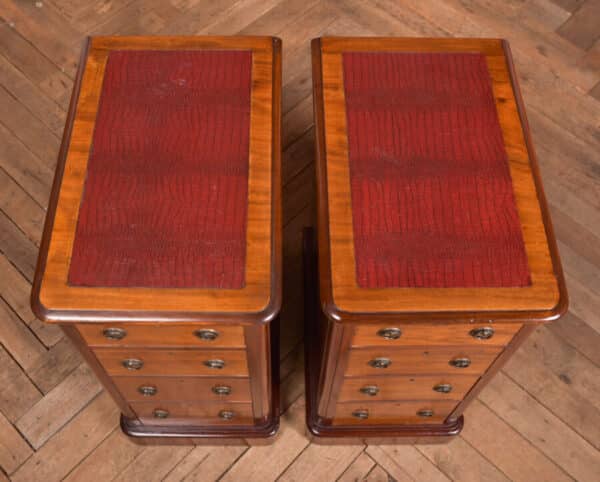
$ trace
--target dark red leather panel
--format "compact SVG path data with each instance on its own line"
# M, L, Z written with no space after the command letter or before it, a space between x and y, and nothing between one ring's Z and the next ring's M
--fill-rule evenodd
M365 288L408 287L500 287L530 285L530 277L501 128L498 120L486 61L484 55L469 53L400 53L352 52L343 54L356 265L358 286Z
M83 198L80 209L69 274L69 284L88 286L186 288L242 288L245 280L251 76L252 53L248 51L113 51L109 55L101 94Z

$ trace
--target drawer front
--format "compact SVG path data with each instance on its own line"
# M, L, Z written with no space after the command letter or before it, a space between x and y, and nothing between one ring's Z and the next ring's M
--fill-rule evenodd
M476 375L438 375L436 376L404 376L382 377L374 376L370 377L346 378L343 383L338 400L339 402L358 401L387 401L425 399L440 400L461 400L480 377Z
M518 324L457 324L447 325L390 323L386 325L359 325L355 327L352 343L352 347L375 346L429 346L452 345L487 346L503 346L507 345L522 325Z
M130 403L131 408L143 423L149 425L171 425L176 424L213 425L225 425L229 426L246 425L253 425L254 421L252 409L252 405L248 403L194 403L178 401L168 402L134 402Z
M251 397L249 379L245 378L181 377L114 377L113 380L126 400L147 402L152 401L164 401L175 400L179 401L246 402L251 402Z
M170 350L131 348L94 348L93 351L108 373L113 376L145 376L152 375L185 376L189 375L222 377L229 376L248 377L247 359L245 350L204 350L192 349Z
M413 401L391 402L374 402L370 403L360 402L340 403L336 405L336 411L332 423L336 425L355 425L388 424L392 425L403 424L442 424L448 416L457 405L457 401L436 401Z
M210 348L215 347L222 347L241 348L245 347L244 334L244 328L240 325L217 326L213 325L175 325L165 324L149 325L109 323L105 324L80 324L76 327L89 346L137 346L154 347L173 346Z
M501 351L502 347L421 347L387 348L376 348L354 349L350 350L346 376L363 376L409 374L436 374L440 373L455 374L479 375L486 371L489 366Z

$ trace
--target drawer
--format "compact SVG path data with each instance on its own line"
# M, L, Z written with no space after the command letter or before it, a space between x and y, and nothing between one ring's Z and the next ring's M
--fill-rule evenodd
M378 402L369 403L361 402L340 403L336 405L336 410L332 425L383 424L442 424L457 405L457 401L429 401Z
M249 379L245 378L179 377L145 377L134 376L130 377L116 377L112 379L127 401L152 401L157 400L166 401L170 400L189 401L206 401L251 402L251 397Z
M466 394L479 378L479 375L437 375L435 376L400 376L388 377L376 376L344 379L338 399L339 402L358 401L376 401L383 400L387 401L425 399L442 400L462 400Z
M108 323L104 324L78 324L77 328L89 346L136 346L155 347L170 346L195 347L237 347L241 348L245 347L243 326L237 325L172 325L166 323L151 325Z
M503 346L507 345L522 325L505 323L501 324L437 324L413 324L391 323L385 325L381 324L375 325L359 325L355 327L352 343L352 347L373 346L408 346L412 345L421 346L456 345L485 346Z
M502 347L466 347L420 347L386 348L381 347L357 349L350 350L346 376L368 376L377 375L416 374L456 373L472 375L479 375L486 371L489 366L502 350ZM465 366L455 366L451 363L458 363L463 360Z
M222 377L227 376L248 377L247 359L245 350L210 350L188 349L172 350L160 349L124 348L94 348L93 351L108 373L113 376L165 375L176 376L185 376L189 375ZM216 366L208 366L209 363Z
M181 401L157 402L150 402L134 402L130 403L131 408L143 423L149 425L164 425L183 424L206 425L253 425L254 421L251 403L193 403Z

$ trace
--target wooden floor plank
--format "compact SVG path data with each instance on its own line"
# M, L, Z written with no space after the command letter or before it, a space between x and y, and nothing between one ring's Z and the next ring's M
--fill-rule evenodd
M56 434L39 450L22 465L13 476L13 481L52 480L59 480L65 476L103 440L118 426L118 408L106 392L102 393L77 415L73 421Z
M539 404L534 398L500 372L484 390L480 395L480 400L507 423L516 430L549 458L562 467L569 475L578 480L594 480L600 471L600 459L596 449L546 408Z
M120 428L117 428L91 452L67 476L64 480L71 482L87 482L91 480L111 480L122 472L139 454L144 449L144 445L139 445L135 443L120 430Z
M407 477L416 481L446 482L450 479L433 463L421 452L414 447L409 445L395 445L389 442L383 442L383 444L378 446L369 445L366 451L371 457L391 475L395 478L403 479Z
M359 454L363 452L364 445L362 443L354 445L348 444L327 446L309 445L294 461L279 478L278 480L287 482L303 480L317 480L336 479L342 475L346 469Z
M34 451L27 443L11 423L0 412L0 467L5 473L10 474L16 470Z
M298 400L282 415L280 429L274 440L272 445L250 447L224 476L222 480L226 482L243 480L247 482L264 482L276 479L294 460L309 443L305 436L304 419L304 404L302 400Z
M0 332L0 342L24 371L29 372L47 352L43 345L33 334L26 325L9 306L4 300L0 299L0 320L2 320Z
M466 413L466 424L460 436L480 452L512 480L521 481L543 480L559 482L572 479L554 463L487 407L476 400L468 409Z
M8 473L16 480L169 480L320 480L507 480L593 480L598 468L600 432L598 404L600 355L600 216L600 34L594 23L598 0L450 0L436 3L417 0L267 0L169 0L47 0L43 2L0 1L0 283L0 481ZM310 38L325 35L456 36L504 36L511 42L567 278L572 307L565 317L535 333L467 412L463 434L448 445L400 445L394 440L376 440L364 450L360 445L313 445L304 426L304 394L301 235L303 226L314 224L314 154ZM252 440L225 446L141 446L123 435L118 427L118 411L104 391L85 406L98 386L90 374L82 374L82 358L58 328L35 320L29 306L29 293L37 255L37 248L79 50L86 34L224 34L239 33L249 35L276 35L283 39L283 66L284 294L281 316L282 429L271 445ZM35 451L17 430L15 422L39 449Z
M103 389L87 364L82 364L71 373L59 384L23 415L16 423L17 428L36 450L40 447L56 432L96 396Z
M341 476L336 480L339 482L354 482L359 480L363 480L376 465L372 458L364 452L361 452L357 458L349 465Z
M599 26L600 18L600 0L586 0L573 14L557 31L557 33L579 47L585 50L589 49L600 36L600 30Z
M0 411L7 419L13 423L26 413L42 398L42 395L4 348L0 345Z

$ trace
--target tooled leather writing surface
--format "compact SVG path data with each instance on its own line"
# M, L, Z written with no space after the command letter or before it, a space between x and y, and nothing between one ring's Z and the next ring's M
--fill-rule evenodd
M245 276L249 136L252 53L248 51L139 51L110 51L106 68L69 271L69 284L81 286L236 289L244 286Z
M343 59L357 283L361 288L414 287L514 287L530 285L530 276L503 138L496 111L485 56L473 53L406 53L344 52Z

